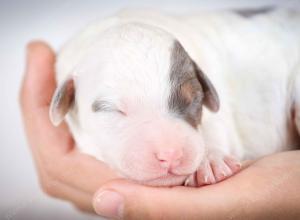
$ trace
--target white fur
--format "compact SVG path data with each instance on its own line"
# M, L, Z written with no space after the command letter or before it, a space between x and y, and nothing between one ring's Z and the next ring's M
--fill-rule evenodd
M299 80L300 68L300 14L285 10L276 10L266 15L259 15L252 19L243 18L231 12L203 12L198 15L172 16L150 11L131 11L123 12L102 22L95 22L64 46L59 54L57 64L57 79L59 84L70 75L74 76L76 91L76 101L79 107L77 121L68 114L68 122L79 148L84 152L104 161L120 171L122 175L142 181L158 176L157 169L147 167L149 174L145 173L135 165L121 163L128 155L133 164L142 164L147 156L145 139L161 145L180 144L185 145L189 155L194 155L193 162L180 170L178 174L188 174L196 169L204 156L205 148L215 149L236 156L241 159L254 158L279 151L293 148L298 143L295 138L292 119L290 114L295 100L299 101L299 92L295 94L300 88ZM221 107L219 113L212 113L205 109L198 134L184 122L170 116L167 110L167 101L170 93L169 72L171 47L174 39L178 40L216 87L221 101ZM91 113L91 103L100 96L113 102L120 108L128 108L129 114L127 119L115 112L103 113Z

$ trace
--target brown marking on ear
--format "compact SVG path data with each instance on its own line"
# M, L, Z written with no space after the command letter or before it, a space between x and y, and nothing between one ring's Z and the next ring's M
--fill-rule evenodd
M191 81L189 81L187 82L182 85L180 89L181 91L182 96L186 99L188 103L191 103L193 100L195 95L195 91L194 86L193 86Z
M219 108L219 101L217 93L213 86L209 80L197 66L193 60L192 60L178 41L175 41L172 49L171 62L170 74L171 90L171 94L169 98L169 107L172 112L176 113L182 117L190 124L194 127L197 127L201 120L202 108L203 104L211 110L216 112Z
M220 107L220 103L219 98L217 92L215 88L205 74L200 70L198 66L194 63L194 65L197 75L196 73L197 78L202 86L204 94L204 98L203 103L207 108L214 112L216 112L218 111Z
M50 119L53 124L53 125L58 126L62 121L72 106L74 102L75 90L74 86L74 82L72 78L68 78L68 79L64 81L61 85L59 85L54 94L51 102L50 109Z
M173 110L171 111L175 112L181 116L190 124L194 127L198 127L197 126L200 122L201 118L202 106L203 94L202 89L199 83L196 79L192 79L194 80L189 80L178 86L172 93L169 100L169 107Z

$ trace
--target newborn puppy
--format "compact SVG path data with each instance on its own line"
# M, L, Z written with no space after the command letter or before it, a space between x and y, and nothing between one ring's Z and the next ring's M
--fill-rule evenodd
M121 176L145 184L155 186L171 186L184 184L194 186L216 183L236 173L240 167L239 161L293 148L299 146L297 128L299 128L300 50L300 17L298 13L285 10L264 10L257 14L238 12L204 12L198 15L188 16L171 16L149 11L134 11L124 12L99 23L94 23L65 45L57 57L57 86L50 108L50 118L54 125L59 125L65 118L80 150L106 163L117 171Z

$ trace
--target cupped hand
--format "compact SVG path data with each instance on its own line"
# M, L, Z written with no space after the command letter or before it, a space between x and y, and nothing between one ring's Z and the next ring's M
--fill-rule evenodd
M65 200L70 201L77 207L82 210L89 211L93 211L92 206L92 197L96 190L106 181L116 177L115 173L98 160L80 153L74 146L74 142L68 129L64 123L58 127L54 127L49 120L49 106L56 86L54 70L55 55L51 48L46 44L42 42L33 42L28 45L27 52L27 67L20 93L20 102L25 129L30 147L35 161L42 189L49 195Z
M217 184L197 188L183 187L161 188L156 188L138 185L124 180L118 180L112 181L104 185L95 195L93 204L97 213L107 217L119 219L164 219L197 220L201 219L210 220L243 219L241 220L253 219L257 220L276 219L300 219L300 151L290 151L269 156L256 161L242 170L242 171L226 180Z
M55 55L49 46L41 42L35 42L28 45L27 67L20 94L20 100L25 129L39 175L42 188L49 195L69 201L82 210L93 212L92 202L97 213L108 217L131 219L295 219L300 218L300 151L292 151L269 156L255 162L234 176L218 184L197 188L182 187L162 188L157 188L138 185L124 180L107 181L116 178L116 174L101 162L78 151L65 123L56 128L50 122L48 114L50 101L55 89L54 67Z

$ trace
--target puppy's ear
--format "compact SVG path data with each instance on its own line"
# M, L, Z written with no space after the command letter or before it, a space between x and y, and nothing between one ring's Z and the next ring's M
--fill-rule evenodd
M191 102L195 97L196 91L201 91L201 99L195 107L193 111L196 111L196 115L194 112L190 118L196 119L194 118L200 118L201 112L199 106L202 107L202 105L206 106L210 110L214 112L218 112L220 105L219 98L215 88L211 82L195 62L188 54L179 41L175 40L172 50L171 55L170 80L173 86L169 102L170 108L180 110L182 113L186 107L190 106ZM199 120L194 123L195 124L199 123Z
M218 111L220 107L220 103L218 95L215 88L211 82L208 78L197 65L197 64L193 62L197 77L202 87L204 93L203 104L210 110L214 112L216 112Z
M74 82L73 78L69 77L71 78L68 78L59 85L58 86L52 98L51 104L50 105L50 109L49 113L50 119L53 125L58 126L63 120L65 116L68 112L72 106L74 102L75 91Z

